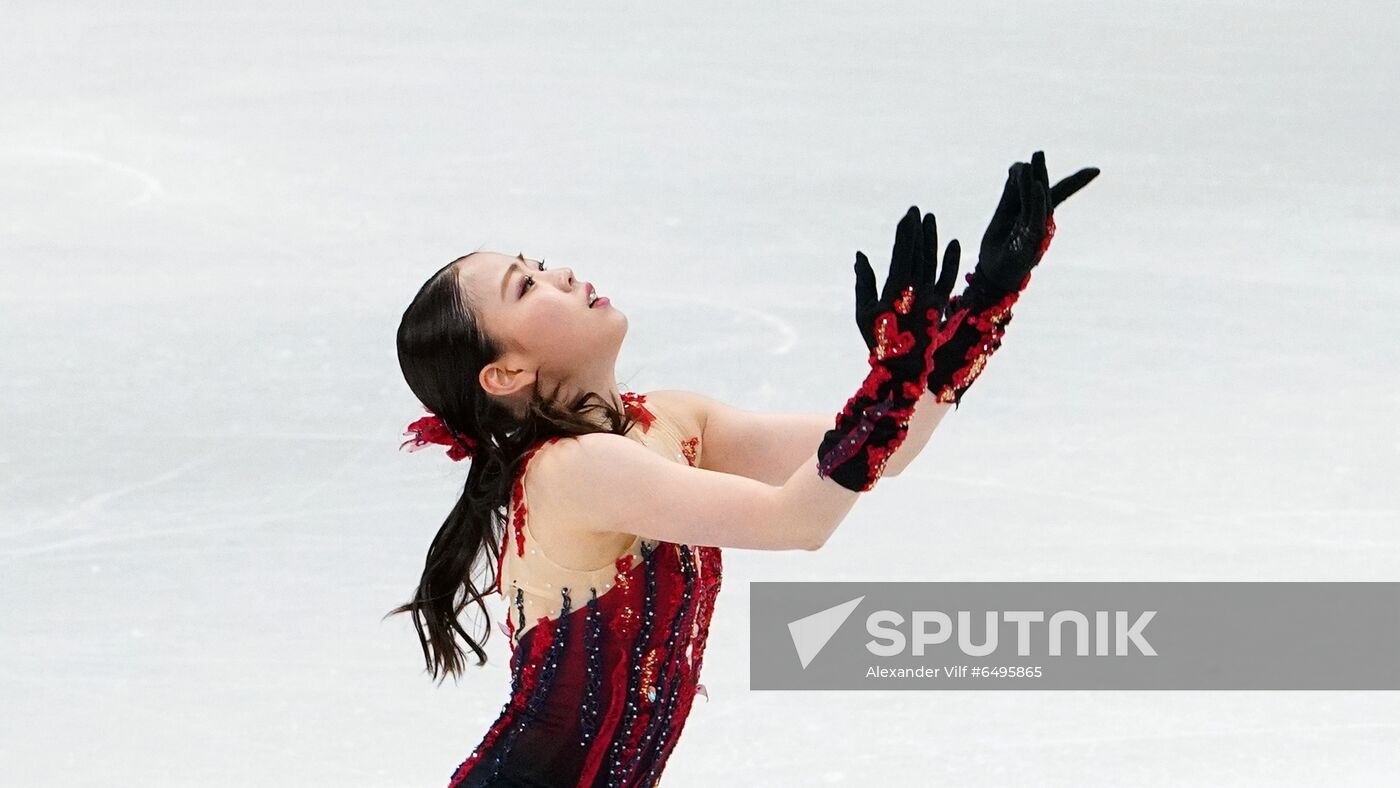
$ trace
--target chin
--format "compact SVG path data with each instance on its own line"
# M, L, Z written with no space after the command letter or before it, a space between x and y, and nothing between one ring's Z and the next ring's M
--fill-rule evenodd
M615 318L612 322L619 324L618 331L619 340L625 335L628 329L629 323L628 319L625 313L610 306L609 311L613 314L609 316Z

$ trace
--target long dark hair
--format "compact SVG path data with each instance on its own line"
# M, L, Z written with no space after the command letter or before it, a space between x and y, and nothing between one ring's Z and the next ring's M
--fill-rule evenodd
M502 355L504 346L483 331L468 293L458 286L457 265L478 252L473 252L441 268L425 282L404 313L397 334L398 359L407 384L425 408L438 416L451 432L474 439L476 447L460 497L430 544L421 578L411 601L385 615L411 612L423 650L427 671L440 682L449 674L459 677L464 672L466 652L457 641L458 634L478 658L478 667L487 663L483 646L491 634L491 617L482 593L491 592L498 581L496 566L507 522L511 488L526 450L544 438L600 432L626 434L635 419L595 392L587 392L563 406L555 402L559 385L545 398L537 377L523 418L484 391L478 382L481 369ZM472 602L479 606L486 629L478 641L462 627L458 616ZM602 428L585 416L589 411L603 410L608 427ZM475 578L477 563L484 553L486 573L480 585Z

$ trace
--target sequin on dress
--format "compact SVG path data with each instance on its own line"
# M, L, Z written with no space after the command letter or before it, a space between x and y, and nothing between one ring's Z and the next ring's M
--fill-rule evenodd
M453 774L448 788L479 786L655 786L684 725L696 694L708 694L698 682L713 604L721 584L722 559L719 547L686 545L638 537L610 564L591 570L570 569L552 561L530 532L524 482L531 456L560 439L552 437L529 449L513 486L508 527L497 578L508 610L505 629L512 643L510 698L482 741ZM682 437L645 407L645 395L628 393L623 401L645 431L660 423L677 462L698 465L699 437Z

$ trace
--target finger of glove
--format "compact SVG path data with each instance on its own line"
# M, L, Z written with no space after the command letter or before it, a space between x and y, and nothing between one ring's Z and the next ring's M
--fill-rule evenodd
M1020 203L1019 172L1025 163L1017 162L1010 167L1002 195L984 235L984 239L996 237L1002 237L1008 234L1020 209Z
M1031 164L1035 180L1049 190L1050 185L1043 151L1037 151L1033 154Z
M949 241L943 260L942 269L938 279L933 288L933 294L937 303L945 304L949 298L958 276L960 263L960 243L956 238Z
M1039 189L1029 165L1025 165L1018 170L1017 175L1020 200L1020 210L1013 233L1021 232L1023 228L1039 228L1044 226L1043 219L1037 224L1036 215L1035 194Z
M1062 202L1092 181L1100 172L1099 168L1089 166L1061 180L1050 189L1050 207L1052 211Z
M893 300L902 289L911 281L914 261L918 252L919 238L921 233L920 214L917 206L912 206L898 223L889 272L882 295L885 300Z
M1032 227L1037 228L1039 236L1044 234L1050 208L1048 203L1050 198L1048 188L1033 176L1028 176L1029 186L1027 215Z
M921 288L927 288L932 286L938 271L937 250L939 245L936 218L933 213L926 213L923 218L922 229L923 249L922 247L918 282Z
M863 309L868 308L878 299L876 288L876 277L867 257L861 251L857 251L855 266L856 281L855 290L857 314L859 315Z

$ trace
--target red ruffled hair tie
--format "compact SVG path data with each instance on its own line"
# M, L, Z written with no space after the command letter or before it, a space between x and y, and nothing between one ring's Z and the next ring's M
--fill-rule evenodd
M447 455L455 462L471 457L476 451L477 443L468 436L453 432L437 415L430 413L426 416L422 417L410 424L404 434L412 437L401 444L400 449L407 447L408 451L413 452L429 445L444 445L448 447Z

